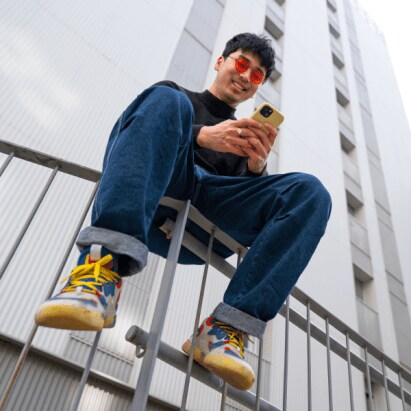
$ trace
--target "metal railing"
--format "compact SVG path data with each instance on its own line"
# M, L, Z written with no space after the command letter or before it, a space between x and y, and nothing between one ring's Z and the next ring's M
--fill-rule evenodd
M256 394L237 390L225 384L217 377L193 362L193 348L189 357L160 340L180 249L182 245L203 259L205 263L193 334L198 326L208 271L210 264L230 279L237 269L212 251L213 240L217 239L238 255L238 265L248 250L238 243L201 215L190 203L164 198L161 203L178 211L177 222L169 221L162 227L171 239L170 247L149 333L135 325L127 331L126 339L137 346L136 354L143 359L131 410L145 410L156 359L161 359L186 374L180 409L185 411L190 381L193 377L221 393L221 411L225 406L227 396L252 409L261 410L288 410L289 380L289 337L291 324L306 333L307 397L307 409L312 410L313 401L312 376L312 341L318 341L326 350L328 393L328 409L333 410L335 387L332 380L332 354L343 359L347 363L348 391L351 411L355 408L352 373L355 368L363 374L369 393L373 384L384 388L388 411L390 409L389 392L400 400L404 411L411 405L411 393L405 389L404 384L411 384L411 374L399 364L386 355L373 344L328 311L295 286L279 313L285 318L284 359L282 390L282 406L279 408L260 397L263 343L262 338L259 347ZM0 268L0 280L14 256L39 207L58 173L66 173L96 183L64 255L48 293L51 296L93 200L98 184L99 172L14 144L0 140L0 149L7 157L0 169L0 177L12 161L17 158L50 168L52 172L37 201ZM35 324L31 330L0 402L0 410L3 410L19 376L37 330ZM97 332L71 410L77 410L88 377L101 332ZM193 221L211 235L207 247L184 230L187 220ZM298 303L304 310L297 310L290 301Z

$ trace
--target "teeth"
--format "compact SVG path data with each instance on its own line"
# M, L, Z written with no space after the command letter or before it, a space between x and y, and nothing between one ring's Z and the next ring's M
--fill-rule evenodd
M245 88L240 84L235 81L233 81L234 85L239 89L242 91L245 91Z

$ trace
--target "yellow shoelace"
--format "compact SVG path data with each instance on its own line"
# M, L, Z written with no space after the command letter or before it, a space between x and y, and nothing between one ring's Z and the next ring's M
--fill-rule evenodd
M69 279L71 280L62 291L67 292L75 291L78 286L83 287L82 292L86 292L99 295L100 293L97 287L101 287L106 281L114 282L120 279L120 275L104 267L114 259L110 253L97 261L90 264L79 265L66 277L61 282L63 283Z
M244 336L244 332L233 327L223 322L217 321L216 320L214 324L215 324L225 331L226 331L230 340L229 344L237 349L239 349L241 357L244 358L244 345L243 340Z

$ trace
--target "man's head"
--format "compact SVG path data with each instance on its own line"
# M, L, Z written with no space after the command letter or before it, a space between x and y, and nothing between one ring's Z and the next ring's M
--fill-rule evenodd
M218 59L214 67L217 72L216 78L210 89L214 95L233 107L250 98L254 95L261 83L265 81L270 75L274 67L274 60L275 54L270 41L267 37L257 35L250 33L243 33L235 36L228 41L222 54Z
M225 59L230 55L238 50L251 53L259 58L261 64L265 69L266 75L264 81L270 76L274 68L275 62L275 53L271 45L271 41L269 38L262 35L258 35L251 33L242 33L235 36L227 42L222 55Z

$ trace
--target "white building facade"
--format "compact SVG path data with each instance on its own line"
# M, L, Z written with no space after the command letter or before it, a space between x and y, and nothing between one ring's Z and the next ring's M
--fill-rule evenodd
M107 137L117 117L139 92L157 81L168 79L200 92L210 85L215 75L213 66L228 39L240 32L264 33L272 39L276 55L276 69L252 101L245 102L237 109L237 118L248 117L262 101L269 101L286 115L268 163L269 174L299 171L315 174L324 184L333 198L333 209L327 231L310 263L296 286L406 369L411 372L411 254L408 249L411 239L411 184L411 134L383 36L360 8L349 0L263 0L91 1L85 2L6 0L0 7L0 139L100 171ZM0 177L1 209L0 263L5 268L0 281L3 308L0 312L0 393L4 391L22 345L32 329L34 312L45 297L94 186L88 181L58 173L21 242L19 236L51 171L15 158ZM135 358L135 347L123 339L131 324L149 329L165 261L151 254L144 273L126 279L116 328L103 332L91 374L79 410L128 410L142 361ZM21 375L5 410L68 410L94 337L93 333L39 329ZM177 349L191 333L201 280L202 267L180 266L176 275L162 339ZM279 315L269 325L265 336L262 397L283 410L284 319ZM307 410L306 335L295 327L290 329L287 410ZM157 360L147 409L169 410L179 408L184 384L184 374ZM312 342L312 410L328 410L327 367L323 344ZM353 372L355 410L387 410L384 388L375 383L368 387L361 372ZM333 410L350 410L346 363L335 355L332 359ZM198 382L191 381L188 410L220 410L220 394ZM220 302L229 281L214 269L210 270L202 313L203 318ZM247 354L251 364L257 364L258 342L248 344ZM78 257L74 247L63 271L66 276ZM390 394L391 410L402 410L401 400ZM228 399L226 410L245 409ZM16 242L20 242L9 263L4 265ZM8 156L0 152L0 167ZM294 310L303 311L295 302Z

